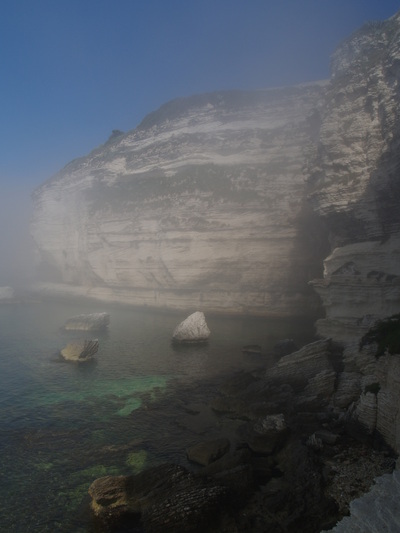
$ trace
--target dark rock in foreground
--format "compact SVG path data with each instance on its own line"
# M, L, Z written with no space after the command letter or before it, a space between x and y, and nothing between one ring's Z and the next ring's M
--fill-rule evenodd
M134 527L135 523L143 525L145 531L157 533L202 532L206 531L218 524L222 510L229 504L229 491L223 484L196 477L181 466L165 464L150 469L134 476L110 476L98 479L90 486L89 493L92 498L92 509L97 519L111 527L115 527L127 521Z

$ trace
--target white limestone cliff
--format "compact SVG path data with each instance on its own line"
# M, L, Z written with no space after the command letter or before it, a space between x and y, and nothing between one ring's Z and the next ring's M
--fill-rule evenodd
M400 13L381 23L367 24L341 44L333 56L331 82L252 92L221 92L174 100L147 116L137 128L125 134L112 135L106 143L84 157L74 161L35 191L32 232L37 248L42 290L124 302L142 306L186 310L197 308L212 312L276 316L301 316L325 309L325 317L317 323L318 334L344 342L357 337L377 319L400 311L400 180Z
M399 153L400 141L400 12L387 21L367 24L339 46L333 58L332 67L333 72L321 121L318 151L311 174L309 197L314 209L321 217L321 223L325 223L332 252L325 260L324 277L313 282L314 287L320 295L327 316L318 323L318 333L343 341L356 338L376 320L400 311L400 183L399 179L400 163Z
M313 132L308 117L320 100L324 84L305 86L248 93L234 92L208 94L171 102L147 117L137 129L114 138L85 157L71 163L35 191L32 234L36 243L44 289L76 293L103 299L111 299L144 306L189 309L196 307L215 312L260 314L274 316L300 315L317 305L317 298L306 285L313 262L298 246L299 220L303 219L305 179L303 171Z

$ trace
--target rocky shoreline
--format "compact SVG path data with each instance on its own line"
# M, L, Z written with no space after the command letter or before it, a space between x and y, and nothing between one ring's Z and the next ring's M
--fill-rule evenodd
M182 403L182 415L175 421L190 434L190 446L183 446L180 464L158 464L133 476L109 476L95 480L89 490L93 520L93 532L193 532L228 533L295 532L316 533L333 527L349 510L351 501L368 491L376 477L394 471L397 448L382 432L382 421L388 406L381 401L390 394L390 387L381 376L379 390L370 386L378 368L373 344L344 349L328 339L322 339L280 358L272 368L239 373L220 383L208 401ZM371 411L370 395L374 396L377 409Z

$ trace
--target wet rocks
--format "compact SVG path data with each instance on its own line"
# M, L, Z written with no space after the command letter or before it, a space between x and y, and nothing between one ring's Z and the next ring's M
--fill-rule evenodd
M214 462L223 456L229 451L230 445L230 441L225 438L201 442L187 449L187 456L189 460L196 463L201 465L206 466Z
M204 313L200 312L195 312L189 316L174 329L172 341L180 343L191 343L206 342L211 334L206 322Z
M356 372L341 372L338 377L336 390L334 396L334 405L339 408L345 408L349 406L352 402L356 401L359 396L361 392L361 378L360 373Z
M108 313L104 312L100 313L82 314L69 318L65 324L64 329L67 330L98 331L103 330L107 328L110 322L110 317Z
M295 389L301 389L305 387L310 379L314 377L321 372L329 371L333 370L330 360L331 352L331 339L322 339L309 344L297 351L281 358L274 367L268 370L266 375L267 379L274 382L291 384Z
M218 525L219 518L223 511L229 504L229 491L223 484L194 475L181 466L168 464L164 464L149 469L134 476L110 476L98 479L90 485L89 492L92 499L91 507L96 519L112 528L128 521L131 528L136 524L144 527L144 531L153 533L204 532L211 530L210 526Z
M79 340L72 342L68 343L61 351L61 355L65 360L80 363L91 361L97 352L99 347L99 343L97 339L92 340Z
M258 420L254 423L248 423L242 428L240 432L243 439L249 447L252 452L264 455L270 455L278 450L285 442L289 433L289 429L286 423L284 415L281 413L279 414L269 415Z
M363 531L367 531L379 533L385 531L395 532L400 530L400 470L396 470L391 474L386 474L375 479L375 483L369 492L354 500L350 504L350 515L343 518L333 529L329 530L333 533L345 533Z

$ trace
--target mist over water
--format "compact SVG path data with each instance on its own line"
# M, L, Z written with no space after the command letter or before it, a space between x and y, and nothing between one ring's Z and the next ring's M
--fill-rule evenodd
M181 423L187 414L186 405L208 401L216 391L216 384L231 372L268 365L271 360L268 354L276 340L291 335L300 345L312 336L312 326L306 324L236 318L206 317L212 333L208 344L175 349L171 343L172 331L184 316L170 313L157 313L116 306L105 308L102 304L53 301L0 305L0 471L4 477L0 489L3 511L0 517L0 531L53 533L57 531L87 532L88 516L88 488L95 478L106 475L129 474L166 460L186 464L185 448L198 439L198 434L185 430ZM104 311L110 312L111 323L108 331L96 334L100 347L94 363L82 366L61 362L57 352L72 339L88 336L81 332L68 332L61 329L67 319L77 314ZM246 344L260 344L263 348L263 356L244 356L241 347Z
M32 205L30 196L31 192L30 188L26 185L21 185L3 184L0 199L0 286L4 286L9 285L16 289L25 287L34 276L34 262L33 243L29 231L29 227L32 211Z

